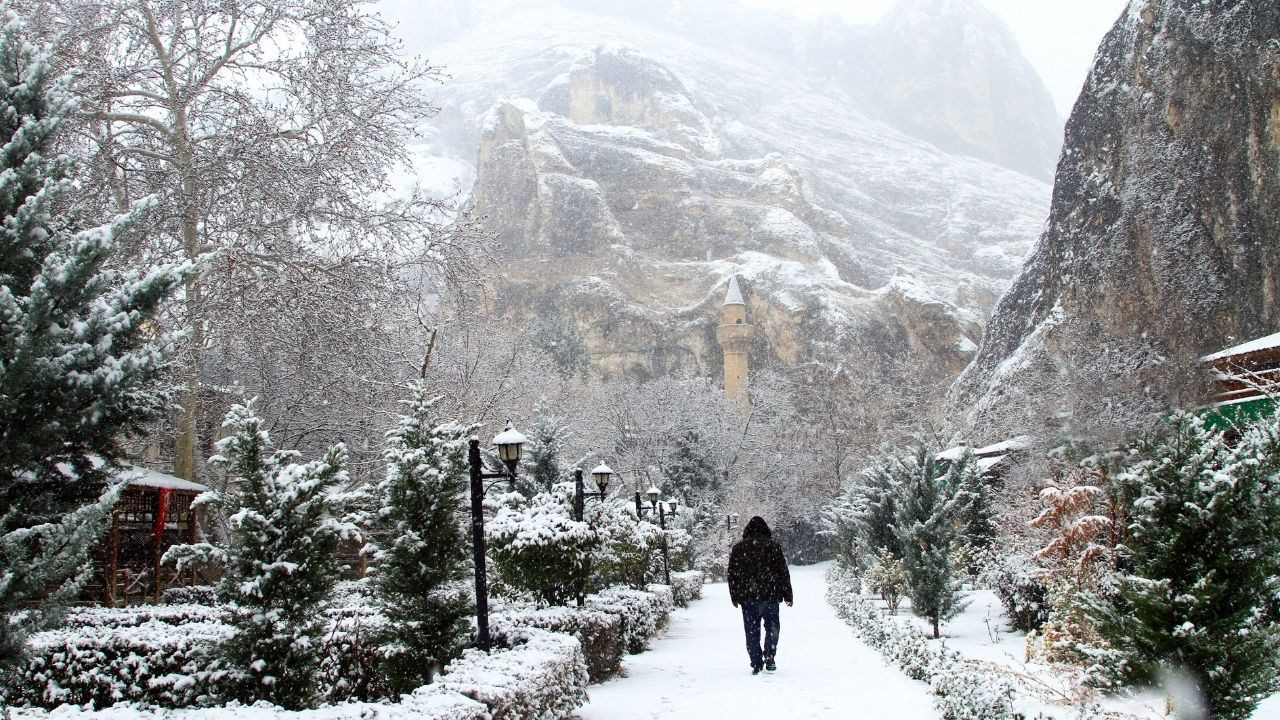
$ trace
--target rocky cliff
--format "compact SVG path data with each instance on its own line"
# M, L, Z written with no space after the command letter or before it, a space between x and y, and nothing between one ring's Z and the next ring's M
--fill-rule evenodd
M910 356L948 378L969 363L992 305L1016 271L1043 221L1049 188L1028 175L954 149L923 141L919 129L898 125L868 83L815 60L822 51L857 67L873 51L866 30L831 24L828 31L724 2L534 4L493 0L451 10L450 18L468 18L447 43L429 51L452 75L437 101L444 109L428 138L426 166L453 172L502 241L505 274L495 284L493 312L518 326L533 326L573 366L584 356L604 371L645 375L679 371L719 374L721 354L713 335L727 278L736 273L742 281L756 331L751 350L753 366L839 361L855 349L868 348L887 360ZM1052 106L1033 92L1024 104ZM987 127L988 138L1002 135L1000 127ZM974 62L998 62L989 53Z
M1280 4L1250 0L1134 0L1103 42L1086 85L1067 124L1065 143L1056 174L1049 224L1020 274L997 306L974 362L956 382L947 400L952 411L976 427L998 432L1038 425L1072 403L1064 395L1090 383L1093 414L1110 407L1170 401L1172 388L1160 386L1184 359L1280 329Z

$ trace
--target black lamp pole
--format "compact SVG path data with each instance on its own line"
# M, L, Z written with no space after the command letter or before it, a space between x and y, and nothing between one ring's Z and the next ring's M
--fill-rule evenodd
M669 553L665 523L666 512L665 503L660 501L656 489L650 491L651 508L644 508L641 502L641 494L638 490L635 494L635 502L637 514L637 519L643 518L645 512L658 514L660 529L662 529L662 553L664 565L664 572L665 584L671 585L669 563ZM671 510L672 517L678 515L673 502Z
M597 483L598 490L594 492L586 492L584 487L583 472L580 468L575 470L575 481L574 514L576 520L581 523L584 519L585 504L586 498L596 498L602 500L606 497L606 485L612 472L607 466L602 464L592 471ZM586 578L590 572L590 555L585 558L583 567L576 584L576 607L583 607L585 603L585 584Z
M669 562L669 553L667 535L665 531L665 517L664 504L659 502L658 507L659 513L660 529L663 531L662 536L662 550L664 566L664 574L665 584L669 586L671 585Z
M486 490L483 480L505 478L513 490L516 478L515 469L519 459L519 449L515 451L515 458L503 458L508 472L488 473L484 472L478 439L472 438L469 443L470 489L472 524L473 557L475 572L477 630L476 647L487 652L491 645L488 617L486 553L486 543L484 533L483 500Z

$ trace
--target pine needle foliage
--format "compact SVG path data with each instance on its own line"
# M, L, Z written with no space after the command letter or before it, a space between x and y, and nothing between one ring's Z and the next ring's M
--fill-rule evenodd
M1207 429L1199 417L1177 412L1165 425L1133 446L1128 466L1116 480L1135 496L1127 540L1118 549L1121 569L1097 591L1080 594L1081 608L1108 644L1106 648L1080 648L1112 682L1155 682L1168 673L1189 676L1199 688L1210 718L1249 718L1256 704L1274 690L1280 662L1280 627L1265 611L1280 573L1280 437L1280 418L1273 418L1247 429L1236 446L1229 448L1221 434Z
M147 328L163 299L192 272L191 266L156 268L145 275L108 269L118 239L140 215L142 207L102 226L81 230L66 211L76 198L75 159L59 153L56 143L62 127L78 109L69 78L54 74L51 48L33 46L22 20L6 3L0 3L0 230L0 669L21 661L24 635L55 622L65 604L75 599L91 576L88 552L101 533L120 489L110 487L118 465L120 436L161 415L172 396L158 381L172 337L153 337Z
M528 440L523 452L517 489L527 497L543 492L551 492L555 486L572 479L571 470L566 460L569 442L572 438L572 430L548 410L546 398L542 398L536 405L531 427L527 433Z
M470 543L459 515L468 485L467 442L475 427L440 421L436 411L437 400L430 397L422 384L413 387L408 413L387 436L388 446L384 453L388 473L376 490L379 509L374 523L376 542L374 554L378 562L374 585L379 603L394 634L381 640L386 672L395 693L407 693L431 681L440 668L459 655L469 640L468 618L472 608L465 581L470 577Z
M225 549L191 545L186 553L171 551L172 558L190 558L202 553L222 561L225 569L218 596L229 605L229 621L236 630L223 649L228 661L243 675L242 701L264 700L288 709L305 708L315 703L322 634L325 627L322 610L339 574L338 548L342 540L359 537L356 525L340 518L345 499L336 491L349 480L345 469L348 454L342 444L335 445L319 460L298 464L299 453L288 451L269 452L271 441L251 403L231 407L224 424L231 434L217 444L219 454L210 461L228 470L228 491L205 494L200 501L216 504L227 515L231 541Z
M940 463L935 459L936 453L927 443L921 443L912 455L904 455L888 467L897 480L895 531L900 547L902 564L907 576L906 590L915 613L931 620L934 638L940 637L940 623L950 619L963 609L960 587L952 562L953 553L965 544L965 516L974 500L970 490L974 468L971 453L951 463Z

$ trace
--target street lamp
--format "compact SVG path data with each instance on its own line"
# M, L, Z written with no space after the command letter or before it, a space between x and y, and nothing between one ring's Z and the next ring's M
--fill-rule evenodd
M642 505L640 492L635 492L635 502L637 514L637 519L643 518L645 512L658 515L660 528L663 532L662 537L662 551L664 566L664 576L666 585L671 585L669 563L669 552L665 524L666 515L678 516L677 508L678 504L677 500L660 501L661 492L655 484L644 494L649 498L650 506L646 508Z
M607 492L607 487L614 473L607 464L602 463L592 470L592 475L599 489L593 493L584 491L583 473L580 468L575 470L575 489L574 506L575 518L579 523L584 520L585 502L586 498L605 499ZM576 596L576 603L578 607L583 607L585 602L585 580L590 571L590 558L588 555L577 583Z
M487 652L490 646L490 639L488 623L487 584L483 508L483 498L487 490L483 482L487 479L507 479L510 489L514 490L516 478L515 471L521 456L522 446L527 439L515 429L509 420L503 431L494 438L493 444L497 446L499 457L506 467L506 472L486 473L484 469L477 438L471 437L469 444L470 487L473 549L477 611L477 631L476 648Z
M726 514L726 531L731 532L734 527L739 524L740 515L736 513Z

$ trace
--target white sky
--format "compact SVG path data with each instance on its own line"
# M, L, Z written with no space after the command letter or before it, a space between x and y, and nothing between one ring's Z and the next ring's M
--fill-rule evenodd
M1017 37L1024 56L1031 62L1044 80L1062 117L1068 115L1090 67L1098 44L1127 4L1129 0L983 0L984 4L1001 17ZM790 11L808 19L833 10L851 24L864 24L878 19L897 0L744 0L747 4Z

